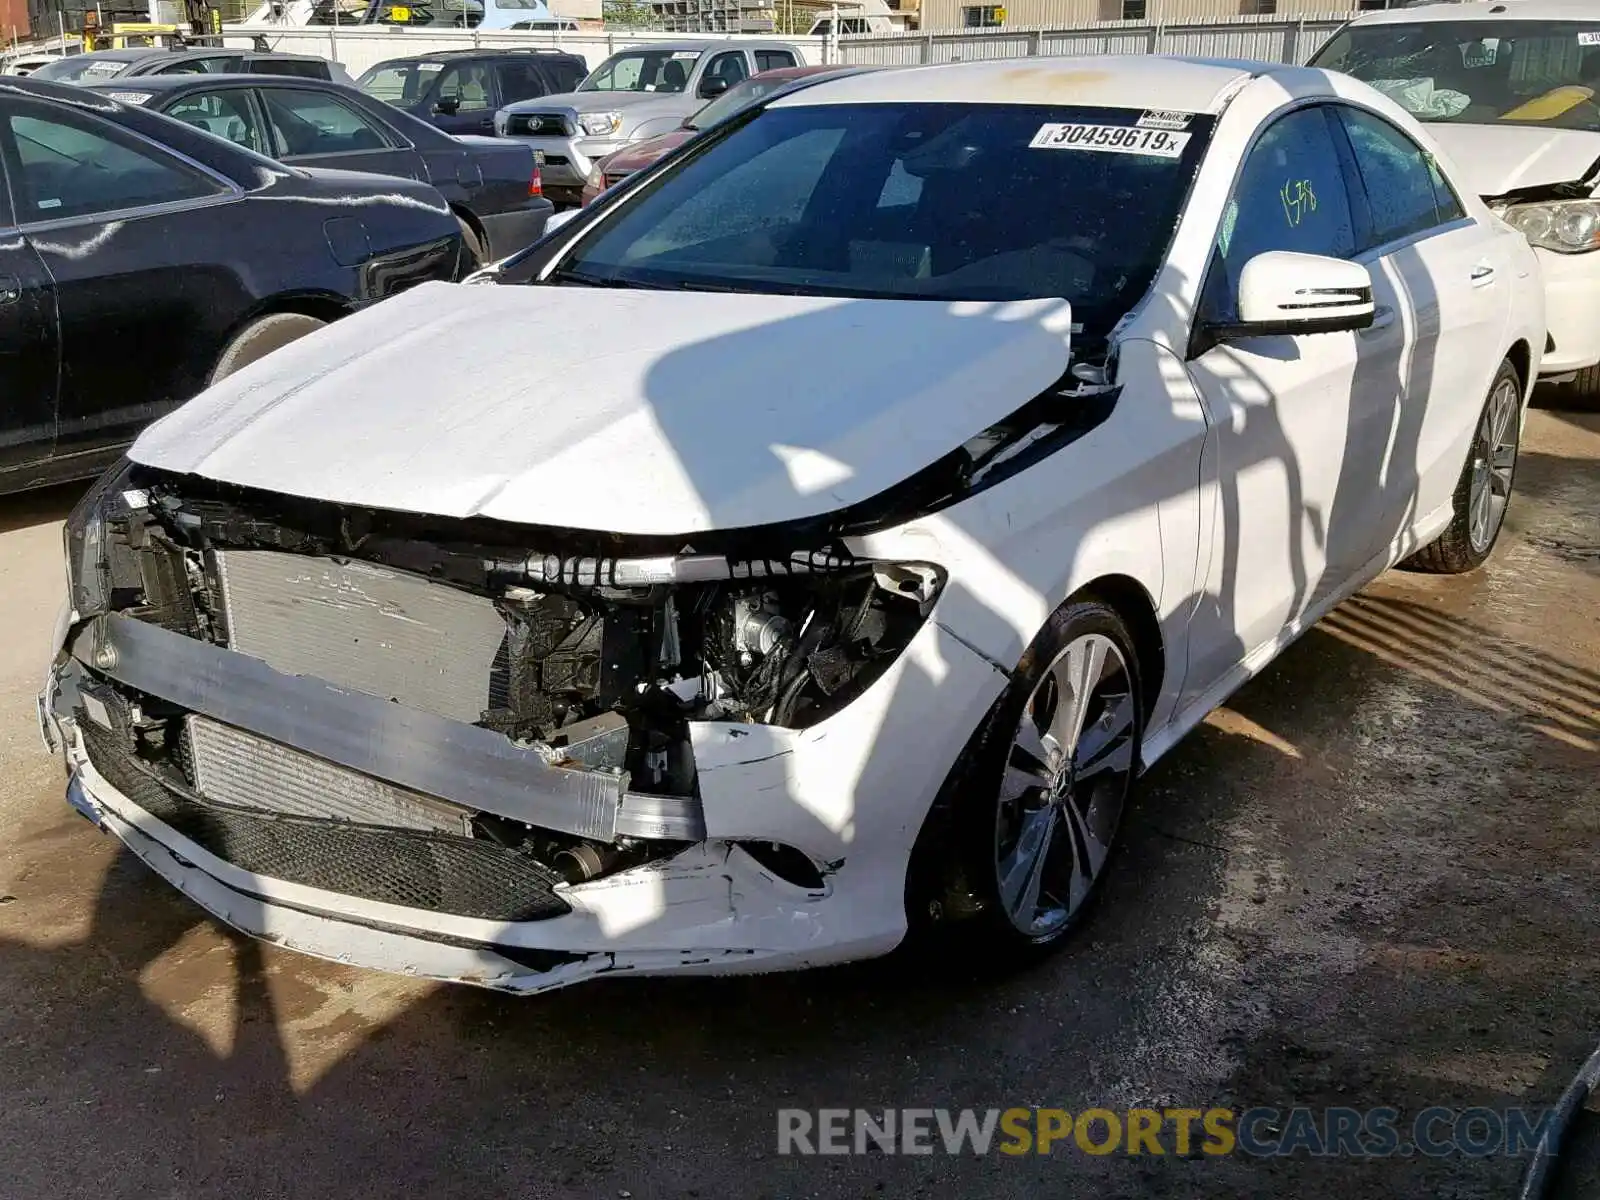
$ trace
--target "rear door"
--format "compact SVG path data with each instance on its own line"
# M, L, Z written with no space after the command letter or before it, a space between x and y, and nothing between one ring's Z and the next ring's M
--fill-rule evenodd
M10 206L4 168L0 170L0 486L4 485L3 473L20 465L50 457L55 444L59 346L54 289L43 263L16 226ZM8 116L12 105L0 100L0 116Z
M20 229L55 283L61 354L56 456L95 452L127 442L146 424L195 394L205 384L223 328L238 317L240 287L234 265L239 188L163 148L75 107L16 98L0 118L0 149L12 186Z
M1367 259L1375 277L1381 272L1402 295L1414 325L1406 360L1395 364L1393 385L1380 397L1368 392L1367 400L1382 400L1382 411L1371 415L1381 460L1382 502L1369 553L1376 554L1413 522L1450 502L1488 387L1505 351L1511 264L1508 240L1469 217L1428 154L1404 132L1373 113L1340 105L1337 111L1351 147L1370 216Z
M330 91L266 86L257 89L273 145L271 156L299 166L336 168L426 180L426 175L420 156L408 145L401 144L391 132Z

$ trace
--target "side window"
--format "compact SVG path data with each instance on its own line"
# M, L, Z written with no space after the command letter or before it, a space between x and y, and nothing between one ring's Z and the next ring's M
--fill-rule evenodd
M6 123L13 161L18 224L103 214L153 205L195 200L222 193L226 188L202 173L111 128L59 114L31 115L25 111L9 114Z
M564 61L555 63L547 62L541 64L545 73L550 78L552 85L548 91L558 94L574 91L586 76L587 70L585 63Z
M259 153L267 152L248 102L248 91L236 88L220 92L191 94L183 97L164 110L166 115Z
M785 50L755 50L754 55L757 73L773 69L792 67L797 65L793 54Z
M1428 156L1405 135L1383 120L1361 111L1341 106L1338 113L1349 138L1366 194L1372 221L1374 245L1381 245L1427 229L1441 222L1435 194L1435 171Z
M369 120L327 93L265 87L260 93L270 120L276 158L377 150L389 148L389 141Z
M1433 184L1438 219L1441 224L1461 219L1465 216L1465 210L1450 183L1446 180L1433 157L1429 154L1427 161Z
M1290 113L1270 125L1250 151L1223 215L1214 259L1207 281L1206 306L1220 317L1233 315L1238 282L1246 261L1259 254L1277 249L1346 259L1356 253L1356 241L1350 203L1325 108L1315 107Z
M729 89L747 77L748 73L743 51L721 53L714 57L706 68L702 83L715 78L724 79Z
M501 104L509 104L520 100L536 98L549 93L543 77L535 63L528 61L508 61L499 63L496 69L501 92Z
M489 66L485 63L478 62L449 67L441 79L438 94L439 101L454 98L457 102L459 112L484 111L492 107L492 83Z

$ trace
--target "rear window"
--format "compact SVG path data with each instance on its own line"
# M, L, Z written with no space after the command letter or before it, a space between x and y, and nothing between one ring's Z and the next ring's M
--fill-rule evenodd
M434 80L444 67L444 62L399 60L377 64L361 75L356 85L362 91L375 99L399 106L410 106L421 102L428 92Z

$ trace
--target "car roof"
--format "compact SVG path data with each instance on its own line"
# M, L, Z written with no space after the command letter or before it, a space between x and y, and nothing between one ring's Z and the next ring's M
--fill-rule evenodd
M509 47L444 50L433 53L416 54L384 59L374 66L392 66L400 64L446 60L452 61L475 58L502 58L537 57L553 59L575 59L581 63L586 63L582 56L560 49L544 47Z
M947 102L1010 104L1046 104L1163 109L1191 112L1219 112L1242 86L1256 76L1300 69L1274 64L1142 55L1049 57L982 61L865 72L821 81L772 101L772 108L844 103Z
M677 52L694 51L699 52L715 49L771 49L776 48L795 50L795 46L780 40L741 39L738 43L727 39L692 39L644 43L618 49L615 54L647 52Z
M137 47L131 48L89 51L74 55L63 56L68 60L76 62L91 61L118 62L131 62L164 55L171 52L159 47Z
M833 64L829 65L808 65L772 68L756 73L750 77L769 81L784 81L824 74L852 74L881 68L874 65L856 65Z
M243 86L269 84L277 86L322 88L342 92L358 91L349 84L320 78L268 73L184 73L173 75L150 75L97 80L83 86L95 91L110 92L144 92L155 94L198 87L212 89L221 86Z
M299 61L317 61L319 56L276 51L264 51L248 50L219 46L212 47L197 47L165 52L174 60L196 59L223 56L239 57L246 56L255 59L292 60Z
M1426 22L1487 20L1500 22L1521 20L1554 21L1583 21L1600 23L1600 9L1590 0L1495 0L1495 2L1443 3L1417 5L1362 14L1351 23L1363 25L1395 23L1412 24Z

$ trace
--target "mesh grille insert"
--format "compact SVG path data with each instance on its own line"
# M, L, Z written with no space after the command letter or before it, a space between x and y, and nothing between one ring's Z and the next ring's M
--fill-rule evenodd
M552 891L561 877L523 854L485 841L451 835L254 811L216 803L165 777L135 756L126 736L95 725L80 709L78 725L90 760L102 776L137 805L221 859L251 873L361 898L451 915L509 922L547 919L569 913L570 906Z

